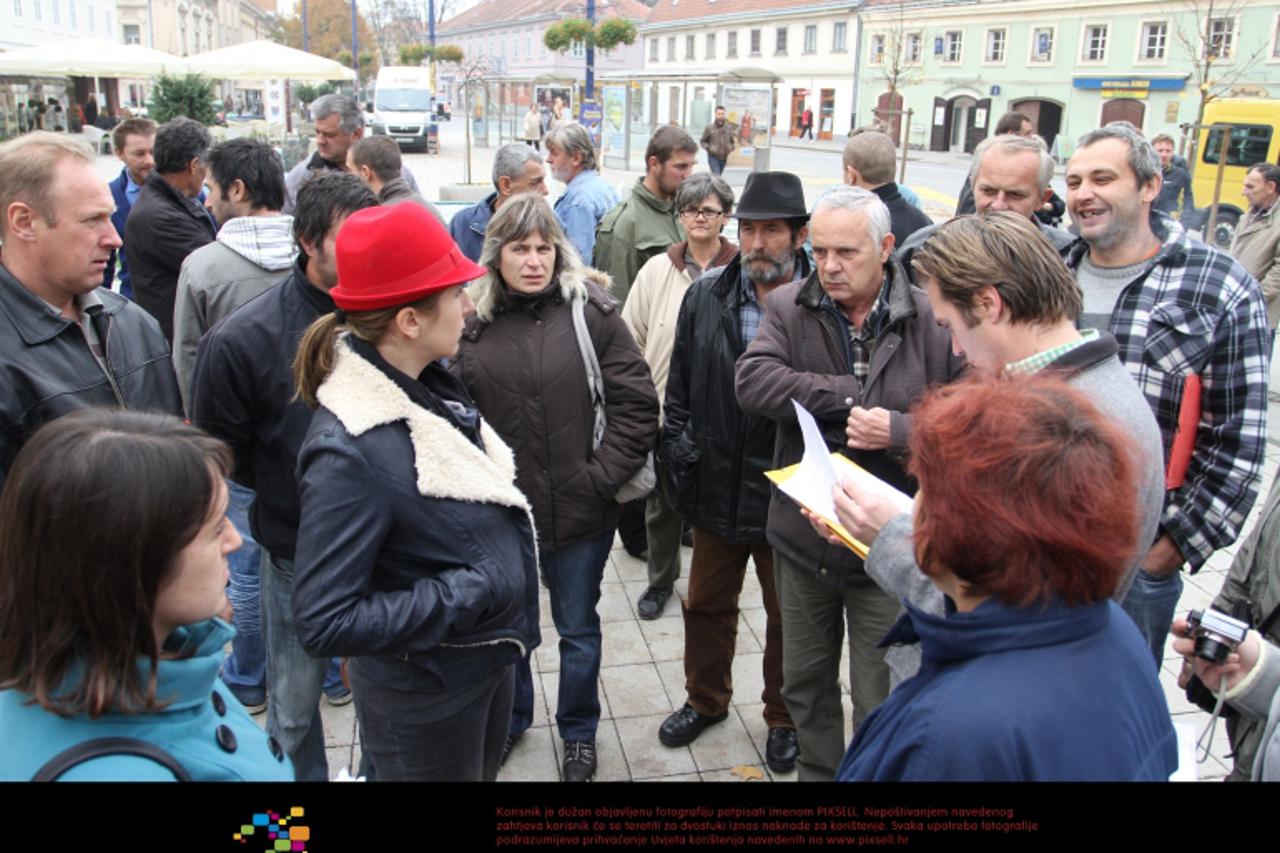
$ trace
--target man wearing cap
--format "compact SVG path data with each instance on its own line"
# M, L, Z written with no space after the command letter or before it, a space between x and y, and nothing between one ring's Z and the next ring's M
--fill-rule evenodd
M352 174L324 172L313 177L299 190L292 229L300 251L292 275L240 306L206 334L200 342L192 384L191 417L193 423L228 443L235 457L235 481L257 492L249 511L253 535L267 553L261 579L263 631L267 649L267 683L269 698L267 731L292 758L299 781L328 781L328 772L319 706L328 661L307 656L297 638L292 611L293 562L298 539L299 505L295 465L313 413L295 395L292 366L300 338L316 318L335 309L328 291L338 283L333 240L348 214L377 204L372 192Z
M964 369L963 359L953 354L948 333L937 324L924 292L912 287L894 257L889 212L881 200L863 188L841 186L818 200L809 224L816 273L804 281L783 285L767 297L758 333L738 363L735 384L742 411L775 421L778 431L772 463L776 469L801 461L804 443L792 399L815 417L830 450L839 450L874 475L909 493L915 490L901 459L911 427L909 408L929 385L949 382ZM778 596L782 616L784 699L798 733L800 780L832 781L846 745L838 669L846 620L849 633L849 675L855 728L889 693L889 671L878 644L895 620L900 606L866 575L861 559L850 550L817 538L794 502L775 490L768 510L767 536L775 551Z
M782 623L775 590L773 552L765 539L770 487L762 472L771 466L775 427L772 420L742 413L734 391L735 363L755 337L768 296L783 285L806 278L811 273L804 247L808 218L798 177L784 172L766 172L749 175L737 213L741 249L726 266L709 270L689 288L680 309L666 390L665 419L661 447L665 485L678 513L693 527L693 554L684 608L686 703L661 725L658 739L668 747L684 746L698 737L704 729L727 718L733 693L731 673L739 615L739 601L748 559L753 559L767 616L763 671L763 714L769 732L765 758L773 772L793 771L797 752L795 728L783 700Z

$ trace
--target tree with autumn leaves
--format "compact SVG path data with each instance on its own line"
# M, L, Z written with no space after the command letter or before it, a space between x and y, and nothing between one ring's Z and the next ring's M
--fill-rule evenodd
M309 40L308 51L351 66L351 4L345 0L307 0ZM360 14L357 6L357 37L360 56L360 75L362 79L372 79L380 65L376 41L364 15ZM285 44L296 49L303 49L302 21L300 15L283 19L282 25Z

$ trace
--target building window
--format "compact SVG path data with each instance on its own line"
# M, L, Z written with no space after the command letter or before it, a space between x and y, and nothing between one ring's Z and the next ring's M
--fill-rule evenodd
M737 57L737 49L738 33L734 31L727 32L726 58L732 59Z
M667 46L666 55L667 61L675 61L675 36L667 37Z
M1277 15L1276 22L1275 31L1273 34L1273 40L1272 59L1280 59L1280 15Z
M526 53L526 59L530 61L533 57L532 42L532 38L530 35L526 35L525 39Z
M77 27L77 21L76 0L69 0L68 6L69 18L69 26L71 30L75 30ZM19 1L15 0L15 4Z
M757 28L750 31L750 48L751 56L760 56L761 52L761 30Z
M21 0L13 0L14 17L21 18L23 14L22 4Z
M1055 33L1053 27L1042 27L1033 29L1031 48L1031 62L1052 62L1054 38Z
M803 52L806 54L813 54L817 52L816 46L817 42L817 25L806 25L804 32L804 45Z
M135 45L140 44L140 25L123 25L124 44L128 45Z
M1144 60L1165 60L1166 52L1168 33L1168 22L1161 21L1143 24L1140 57Z
M962 53L962 43L963 31L947 31L944 36L944 57L943 61L949 63L957 63L961 61Z
M61 26L60 13L60 0L51 0L52 22L54 26Z
M870 64L877 65L882 64L884 60L886 48L886 36L882 34L875 34L871 36L869 60Z
M583 42L579 41L575 41L572 45L571 52L571 57L580 58L585 56L585 50Z
M1088 25L1085 29L1085 33L1082 45L1081 61L1098 62L1103 62L1106 58L1107 37L1108 29L1107 25Z
M649 61L655 63L659 61L659 44L657 39L651 39L649 41Z
M905 34L904 49L904 62L907 64L920 64L922 59L923 47L923 37L921 33L917 32L914 32Z
M1233 18L1214 18L1209 21L1208 32L1208 47L1207 54L1214 59L1221 60L1231 59L1234 52L1234 38L1235 22Z
M708 33L706 35L705 52L706 54L705 59L716 59L716 33Z
M787 39L788 27L778 27L776 30L776 40L775 55L787 55Z
M833 30L833 43L832 48L833 52L847 52L847 22L835 22Z
M94 10L89 0L86 0L86 17L88 25L88 30L91 32L95 31L95 21Z
M695 59L695 35L687 35L685 38L685 54L684 58L687 60L691 60Z
M42 8L43 0L33 0L33 16L35 21L43 21L43 12Z
M1005 53L1007 32L1004 28L988 30L985 57L985 61L992 63L1003 63L1005 59Z

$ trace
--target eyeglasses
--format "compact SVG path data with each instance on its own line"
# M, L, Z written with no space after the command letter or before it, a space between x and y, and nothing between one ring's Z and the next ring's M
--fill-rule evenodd
M710 220L723 215L724 211L720 209L706 208L688 208L680 211L681 215L695 220L699 218Z

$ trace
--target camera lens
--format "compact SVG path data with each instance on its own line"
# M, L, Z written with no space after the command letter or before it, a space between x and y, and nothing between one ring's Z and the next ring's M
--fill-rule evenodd
M1219 638L1206 634L1202 634L1196 638L1195 647L1195 655L1216 664L1225 664L1233 646Z

